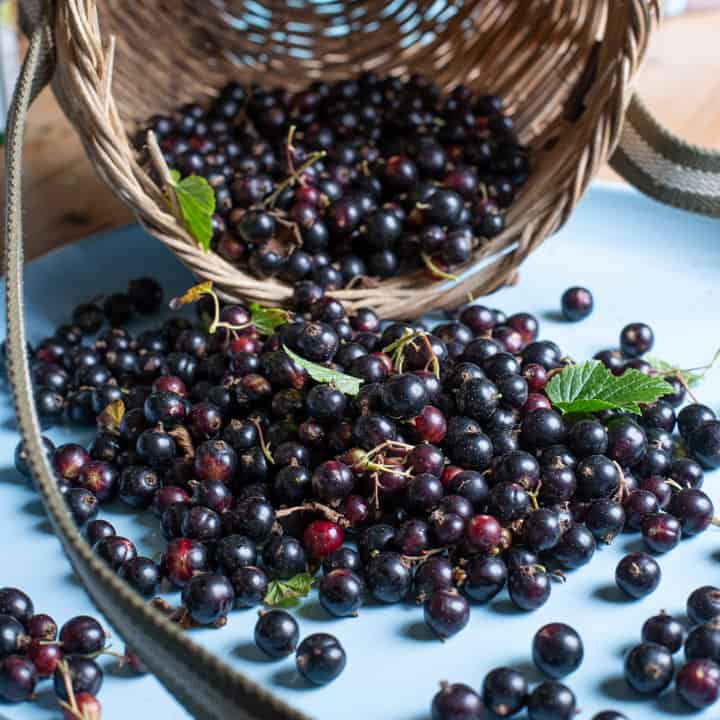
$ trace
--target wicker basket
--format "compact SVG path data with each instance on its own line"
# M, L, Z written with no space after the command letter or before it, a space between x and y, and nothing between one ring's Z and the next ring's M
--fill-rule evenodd
M210 96L230 79L300 88L311 78L334 80L369 68L381 73L425 72L445 88L461 82L477 90L501 93L531 156L532 176L506 215L506 231L474 252L474 269L457 282L432 282L422 270L400 275L369 289L343 289L331 293L352 308L370 305L386 318L411 318L435 308L452 307L496 289L511 279L526 256L565 221L588 184L616 146L636 72L660 13L654 0L446 0L443 6L434 0L327 3L305 0L291 4L272 0L247 5L240 0L216 0L199 5L191 0L97 0L60 0L55 13L56 72L53 82L56 94L81 137L94 166L150 233L167 245L199 278L210 279L227 299L252 300L267 304L287 304L292 288L277 279L260 280L234 266L215 253L201 250L167 208L161 191L141 167L129 138L153 112L170 112L181 103ZM350 27L350 34L339 35L333 28Z

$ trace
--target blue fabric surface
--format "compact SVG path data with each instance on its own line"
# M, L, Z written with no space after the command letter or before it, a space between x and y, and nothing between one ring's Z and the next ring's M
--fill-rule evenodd
M622 535L611 547L600 550L590 565L569 575L566 585L555 584L549 602L535 614L515 611L504 592L487 607L473 607L467 630L444 644L432 638L424 626L421 610L412 606L366 607L357 619L330 620L312 597L296 612L302 635L324 630L336 634L348 653L348 667L338 680L324 689L310 689L296 677L293 660L265 662L251 643L255 611L234 611L224 630L193 630L193 637L312 717L324 720L425 720L439 680L461 681L478 688L486 671L504 663L527 669L533 682L539 678L531 666L530 645L533 633L545 622L566 621L579 631L585 642L585 664L566 680L577 696L583 720L608 707L623 711L634 720L687 714L670 690L657 699L641 699L628 692L622 679L622 653L638 640L642 621L662 609L683 617L687 593L701 584L720 584L720 530L713 528L659 559L664 575L658 591L642 602L625 602L613 585L614 567L623 554L642 547L638 535ZM615 346L622 325L641 319L655 328L656 347L652 354L685 367L706 363L720 345L718 321L720 254L717 223L660 206L636 194L597 186L588 194L563 232L548 241L522 266L519 285L501 290L486 302L509 312L529 309L541 319L541 336L556 340L573 358L584 359L600 349ZM162 281L170 298L192 284L192 276L171 254L137 228L129 227L75 244L29 264L26 273L27 318L30 340L34 343L68 318L73 306L98 294L124 289L128 278L150 273ZM14 470L12 457L17 438L7 388L0 388L0 545L0 585L17 585L32 594L37 611L50 613L59 621L93 610L51 533L35 494ZM104 720L126 720L131 717L173 719L187 716L152 677L128 678L116 675L113 658L105 658L106 678L100 696ZM116 505L102 513L149 555L163 547L155 519ZM597 304L593 316L579 325L557 320L561 291L575 283L591 287ZM13 706L0 704L0 715L16 720L60 717L48 681L40 683L36 702ZM720 369L696 391L701 401L720 409ZM47 433L54 441L89 440L90 433L63 426ZM720 507L717 475L708 475L705 487ZM717 718L720 712L717 706L699 717ZM114 638L115 649L122 651L122 640Z

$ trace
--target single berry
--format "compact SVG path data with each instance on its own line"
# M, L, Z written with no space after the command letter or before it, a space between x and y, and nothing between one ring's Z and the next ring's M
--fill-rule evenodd
M254 635L256 646L270 657L276 659L288 656L295 651L299 638L299 629L297 623L289 613L281 610L272 610L259 613L259 618L255 626Z
M551 581L547 572L537 566L523 566L509 572L508 589L511 601L520 609L529 611L537 609L546 603L551 593Z
M98 621L90 616L77 616L67 621L62 627L59 634L59 638L65 654L75 654L90 655L103 649L106 642L106 633Z
M263 562L268 571L277 578L288 579L298 574L306 572L306 553L298 540L290 536L275 536L263 547Z
M458 633L466 626L469 620L469 607L466 599L454 589L442 589L434 592L424 603L424 613L425 621L428 625L441 639L445 639Z
M182 592L182 601L194 623L201 625L220 624L224 622L234 602L234 592L233 587L229 580L223 575L208 573L202 573L192 577Z
M514 669L506 667L501 667L492 670L484 677L482 688L482 697L486 707L495 715L502 718L516 714L526 705L528 693L528 683L522 673Z
M594 306L594 300L591 292L587 288L575 286L571 287L564 291L561 300L562 313L566 320L573 322L580 321L587 317L592 313Z
M674 672L674 665L671 652L663 646L655 643L644 643L636 646L627 653L625 660L625 678L630 687L639 693L651 695L659 694L669 685L672 680Z
M627 595L632 598L637 599L644 597L652 593L657 587L661 578L661 569L657 562L650 556L644 553L631 553L623 558L619 563L616 569L615 577L618 587Z
M230 581L233 587L236 605L239 608L249 608L254 607L260 604L265 596L268 588L269 580L264 570L255 566L244 566L237 569L230 577Z
M533 639L532 648L533 661L540 671L549 677L556 679L563 677L575 671L582 662L584 654L583 643L577 631L563 623L551 623L538 630Z
M661 553L667 552L677 546L680 540L681 534L681 526L679 521L672 515L664 513L654 513L643 516L641 528L643 539L648 549L654 552Z
M303 535L303 542L306 549L310 556L316 558L323 558L336 550L342 545L343 539L343 533L340 527L335 523L325 520L316 520L308 525Z
M530 695L527 704L529 720L571 720L575 717L576 709L576 698L572 691L565 685L554 681L545 681L536 686Z
M4 587L0 589L0 614L12 616L25 627L28 627L34 614L34 606L32 601L28 595L18 588L10 587Z
M697 625L702 624L720 617L720 589L710 585L697 588L688 596L686 607L688 616L692 624Z
M626 325L621 332L620 337L620 348L625 355L631 358L639 357L650 351L654 344L654 335L652 330L648 325L638 322Z
M506 584L509 571L501 558L493 556L477 555L470 559L463 569L464 575L461 586L464 593L472 600L479 603L486 603L498 594Z
M431 709L432 720L485 720L486 714L482 700L478 694L468 686L463 684L451 684L443 682L440 690L433 698Z
M684 645L684 652L687 660L698 659L710 659L716 662L720 662L720 622L717 618L702 625L697 626L690 631Z
M685 637L685 629L681 622L666 613L663 612L650 618L643 624L641 637L644 643L655 643L664 646L673 654L679 651L683 644Z
M0 661L0 698L7 702L20 702L28 700L33 696L38 677L37 670L30 660L18 655L11 655Z
M92 695L97 695L103 683L103 672L99 665L92 659L81 655L69 655L65 659L70 678L70 683L73 691L76 695L80 693L88 693ZM54 674L53 687L56 696L61 700L68 701L68 697L63 673L58 666Z
M366 568L366 581L368 589L372 597L380 602L391 603L400 602L406 597L410 590L412 578L411 573L399 554L392 552L384 551L370 558Z
M361 579L352 570L344 569L336 569L324 575L320 582L318 595L320 603L327 612L336 617L343 617L356 616L361 605L364 592L364 585Z
M151 559L146 557L135 557L122 565L117 574L144 597L152 597L156 595L161 578L161 574L159 566Z
M676 678L675 685L678 696L695 709L704 709L714 704L720 696L720 666L711 659L692 659L685 665L679 669Z
M334 636L323 633L317 633L308 636L301 642L296 651L296 665L298 670L303 677L314 685L324 685L331 682L340 675L346 664L346 654L340 643Z

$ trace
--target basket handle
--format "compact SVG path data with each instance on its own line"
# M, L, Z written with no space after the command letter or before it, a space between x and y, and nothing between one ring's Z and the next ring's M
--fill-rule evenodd
M25 340L26 332L23 316L23 255L21 185L22 145L28 108L35 96L50 81L54 64L51 24L47 16L41 16L33 31L11 106L6 140L5 243L5 287L7 334L6 364L20 432L37 490L54 531L86 591L99 609L147 667L194 717L210 720L307 720L306 716L288 706L275 696L219 660L214 655L190 640L187 634L144 600L92 553L88 544L78 531L57 488L53 473L41 444L41 431L33 398Z
M653 116L637 93L632 98L625 115L623 128L618 146L610 160L611 166L625 179L646 194L668 205L715 217L720 217L720 152L687 143L663 127Z

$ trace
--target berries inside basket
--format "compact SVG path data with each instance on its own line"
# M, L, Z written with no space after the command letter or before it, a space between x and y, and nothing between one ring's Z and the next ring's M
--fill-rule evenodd
M353 308L369 306L388 318L415 317L432 308L456 306L512 280L522 260L564 221L588 183L616 144L634 73L658 16L646 2L529 2L346 4L213 3L200 14L190 2L164 3L156 1L129 8L104 2L88 13L82 3L61 3L57 15L57 88L63 105L81 134L96 166L154 236L169 245L200 278L211 279L226 298L290 305L293 281L311 279ZM182 200L187 194L202 218L192 217ZM146 128L152 128L161 152L152 151ZM186 180L194 175L205 176L213 192L198 180Z

